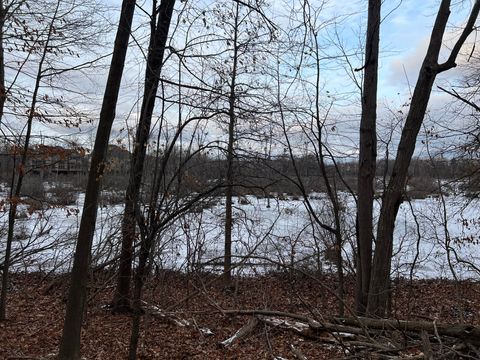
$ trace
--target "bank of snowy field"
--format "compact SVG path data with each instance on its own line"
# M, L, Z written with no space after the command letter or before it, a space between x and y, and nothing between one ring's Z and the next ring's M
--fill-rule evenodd
M480 235L479 204L470 202L462 197L446 197L444 201L440 198L428 198L402 204L396 223L393 269L393 276L424 278L440 277L455 278L476 278L480 276L471 265L480 267L480 249L477 243ZM333 244L333 238L312 221L303 201L299 199L271 199L269 208L266 199L248 196L234 199L233 254L236 273L247 275L280 269L285 265L314 270L335 271L330 249ZM79 195L76 205L30 213L27 207L22 205L19 209L21 215L17 222L13 253L14 271L68 271L71 266L76 238L80 222L83 195ZM186 214L168 226L158 237L156 246L158 250L154 257L155 267L190 271L196 269L220 270L222 265L224 226L224 198L216 198L212 206ZM121 236L120 229L122 205L108 205L99 208L93 251L93 262L99 264L114 258L118 253ZM352 246L355 241L355 204L351 196L342 194L345 269L353 268ZM318 216L323 222L333 225L328 203L324 194L311 194L310 200ZM6 238L7 214L4 210L0 217L1 253L2 257Z

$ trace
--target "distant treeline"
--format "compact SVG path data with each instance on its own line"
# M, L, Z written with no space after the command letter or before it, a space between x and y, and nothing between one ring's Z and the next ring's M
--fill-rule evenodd
M274 194L283 194L300 197L303 193L324 192L326 188L324 176L319 160L315 155L299 156L292 159L288 156L278 156L269 158L242 154L237 156L234 163L235 191L237 195L254 194L260 196L270 196ZM148 154L144 180L144 193L148 194L155 170L166 164L163 184L165 192L185 195L194 192L201 192L215 185L221 185L226 173L226 159L214 157L205 152L190 153L175 149L166 160L163 155ZM443 187L442 191L449 191L448 183L461 185L460 190L472 194L480 191L479 179L480 161L476 159L457 158L447 159L432 159L414 158L410 165L406 191L411 197L425 197L439 192L439 178ZM55 161L49 155L50 166L32 166L29 177L41 175L44 181L66 182L77 185L83 185L88 169L89 162L88 155L81 157L76 152L72 158L65 156ZM130 159L130 152L112 144L109 149L109 154L104 181L104 188L119 191L125 190L128 180L128 171ZM325 164L325 173L333 189L337 191L356 191L358 162L351 160ZM376 189L380 196L385 181L389 177L393 167L393 161L380 160L377 164L376 181ZM1 176L5 182L10 178L14 163L5 154L0 162ZM67 170L62 164L70 164L74 160L77 167ZM224 189L220 186L216 193L221 193ZM43 168L53 171L38 171ZM44 155L41 160L45 162Z
M242 156L237 158L235 162L236 193L240 195L253 194L263 196L274 193L300 196L303 190L307 193L316 192L322 192L326 190L324 177L318 159L314 156L297 157L293 160L287 156L282 156L269 159L257 157ZM428 159L414 158L410 166L408 180L406 188L412 197L422 197L439 192L439 178L442 185L442 191L448 191L453 188L453 184L462 183L462 190L469 192L477 192L480 187L477 174L480 169L480 161L469 159ZM212 184L221 182L225 175L226 161L222 159L213 158L203 154L197 154L185 161L189 157L185 155L181 157L177 154L171 156L167 172L167 177L173 178L178 172L179 167L182 174L180 183L183 188L182 192L199 192ZM325 172L334 190L341 191L352 191L356 192L358 163L354 161L344 161L325 165ZM382 192L384 180L388 179L393 167L393 161L380 160L377 164L377 180L376 187L379 193ZM178 167L183 161L185 166ZM153 157L148 160L153 162ZM152 169L153 165L146 168Z

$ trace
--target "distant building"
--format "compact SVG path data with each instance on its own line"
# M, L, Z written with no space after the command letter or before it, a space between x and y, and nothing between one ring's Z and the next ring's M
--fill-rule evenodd
M58 146L42 145L35 145L29 152L27 160L27 170L34 174L40 175L44 178L53 175L86 175L88 170L89 158L85 149L80 147L72 148L66 148Z
M67 148L59 146L45 145L32 145L28 151L27 162L24 170L25 174L29 174L39 176L43 179L51 179L59 176L66 177L79 177L88 175L90 160L90 156L85 148L79 147ZM130 154L128 150L116 145L109 145L107 161L105 170L106 176L116 176L125 177L129 170ZM5 181L11 178L13 169L20 163L22 149L11 146L3 149L0 153L0 178Z

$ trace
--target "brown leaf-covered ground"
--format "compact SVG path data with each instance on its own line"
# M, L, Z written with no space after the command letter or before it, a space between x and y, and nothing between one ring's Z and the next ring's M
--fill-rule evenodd
M337 286L333 276L324 275L316 279L308 276L293 276L283 273L236 279L236 290L227 293L215 275L204 274L188 275L172 272L163 272L149 280L143 297L148 304L175 311L177 316L194 322L200 327L207 327L215 333L211 336L204 336L194 327L179 327L147 312L143 319L138 359L257 359L294 358L290 346L294 345L309 359L326 359L341 358L345 356L341 348L302 338L288 331L260 326L249 336L229 348L219 346L220 342L231 336L248 321L248 316L228 316L221 313L218 309L268 309L331 318L337 314L337 301L331 290ZM12 276L8 306L8 320L0 323L0 359L40 359L56 353L63 323L68 277L46 277L40 274L18 274ZM392 317L453 323L458 323L462 316L466 323L480 324L480 284L476 282L453 283L445 280L415 281L411 284L404 279L394 283L395 290L392 302ZM109 274L103 274L93 279L89 294L90 299L82 334L82 354L87 359L125 359L128 349L131 320L129 315L113 315L105 307L112 295L113 284L107 281ZM347 279L347 306L352 307L354 284L353 279Z

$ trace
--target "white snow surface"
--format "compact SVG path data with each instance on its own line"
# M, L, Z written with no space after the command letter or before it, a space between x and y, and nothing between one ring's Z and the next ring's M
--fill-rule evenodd
M400 208L395 229L392 270L392 277L479 279L480 255L479 245L480 225L479 204L461 196L449 196L444 198L434 197L403 203ZM233 249L235 273L242 275L251 275L293 266L305 270L337 271L327 249L333 246L333 236L312 221L303 199L291 198L280 200L271 199L269 208L265 198L248 196L234 199ZM20 217L16 221L12 258L12 271L70 271L80 222L84 195L79 195L76 205L30 212L25 204L19 206ZM153 268L189 271L200 269L218 271L222 270L224 230L224 198L213 198L213 206L185 214L161 231L157 239ZM115 257L120 249L122 205L99 206L92 256L93 265L100 264ZM353 269L353 247L355 243L355 202L349 194L340 194L342 206L342 232L344 239L344 266L347 272ZM311 194L309 198L317 216L323 223L334 226L329 203L325 194ZM8 209L4 208L0 215L0 264L3 260L7 225ZM375 212L380 211L377 203Z

